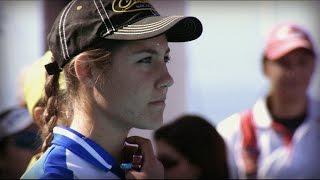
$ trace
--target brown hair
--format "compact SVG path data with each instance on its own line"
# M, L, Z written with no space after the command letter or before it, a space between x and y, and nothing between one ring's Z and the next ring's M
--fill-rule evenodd
M198 116L187 115L181 117L177 119L171 123L164 126L155 131L154 136L155 140L162 140L166 142L185 157L189 162L196 166L200 168L202 172L198 179L212 179L216 178L220 179L224 179L229 177L228 172L227 160L225 143L223 139L212 125L204 119Z

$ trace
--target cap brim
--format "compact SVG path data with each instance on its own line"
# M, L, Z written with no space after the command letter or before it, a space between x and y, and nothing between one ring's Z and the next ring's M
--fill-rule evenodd
M166 34L167 38L169 42L182 42L191 41L198 38L202 33L202 25L200 21L195 17L173 16L162 17L160 16L155 16L151 17L148 17L127 26L120 28L112 34L105 37L106 39L121 40L138 40L150 38L163 34Z
M7 137L12 135L20 131L21 131L29 126L33 123L33 121L27 109L18 107L14 107L14 108L7 110L10 111L9 114L6 115L4 119L1 120L0 125L0 129L2 129L2 132L0 132L0 139L4 137Z
M298 40L294 41L290 41L292 42L285 44L280 45L282 46L273 47L273 49L266 53L266 55L269 60L273 60L273 61L281 59L281 57L285 56L285 55L294 50L299 48L303 48L308 49L312 51L313 51L313 48L309 41L303 40Z

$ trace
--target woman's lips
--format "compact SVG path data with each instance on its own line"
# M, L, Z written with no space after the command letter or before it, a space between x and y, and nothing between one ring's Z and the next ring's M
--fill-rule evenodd
M160 100L158 101L153 101L149 103L150 105L161 106L165 106L165 100Z

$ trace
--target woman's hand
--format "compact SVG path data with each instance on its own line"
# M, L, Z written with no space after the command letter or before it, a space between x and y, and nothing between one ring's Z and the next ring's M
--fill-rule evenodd
M140 172L133 170L128 171L126 174L126 178L129 179L164 179L164 169L162 163L158 160L154 154L153 148L150 140L141 137L136 136L128 137L125 141L131 144L137 144L141 150L143 157L144 161Z

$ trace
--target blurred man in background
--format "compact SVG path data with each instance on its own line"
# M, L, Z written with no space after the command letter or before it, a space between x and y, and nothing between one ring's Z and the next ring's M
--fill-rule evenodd
M38 79L45 79L45 72L42 73L43 77L38 74L40 68L34 68L35 65L24 67L21 71L18 79L19 85L17 91L18 103L14 106L0 111L0 179L15 179L20 178L27 167L32 156L36 154L41 144L41 139L38 131L39 129L37 125L38 121L34 121L33 118L37 117L39 113L32 111L33 107L40 106L39 102L43 90L34 91L37 87L42 86ZM28 105L30 108L30 112L28 112Z
M0 178L3 179L14 179L18 178L22 175L26 168L31 158L36 152L41 143L40 138L38 135L38 128L30 116L26 108L20 107L15 107L7 109L1 112L0 117Z
M307 93L308 87L315 67L316 53L311 39L307 32L301 27L295 24L289 23L276 26L271 32L267 41L263 56L263 72L270 82L270 88L268 94L264 97L258 100L252 108L244 112L235 114L223 121L218 126L218 130L226 140L229 150L229 160L232 176L236 178L256 178L259 170L263 162L268 161L268 157L275 156L280 149L289 149L294 148L295 142L303 141L297 137L308 126L315 120L319 113L319 105L310 98Z

